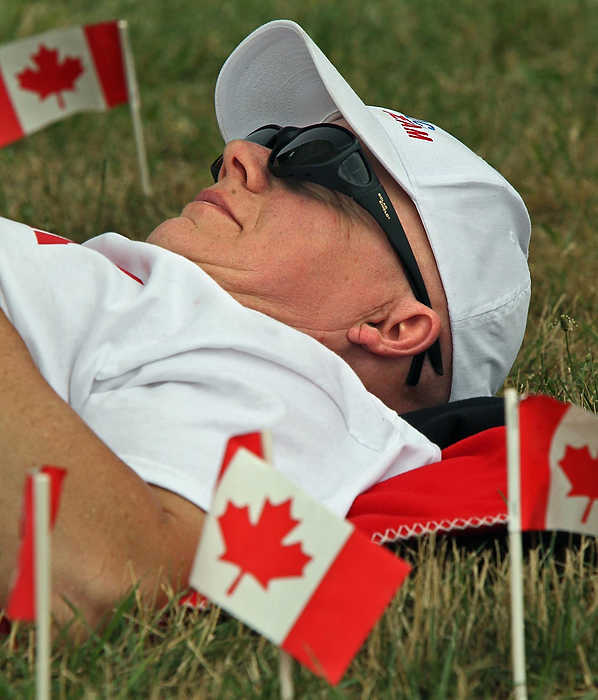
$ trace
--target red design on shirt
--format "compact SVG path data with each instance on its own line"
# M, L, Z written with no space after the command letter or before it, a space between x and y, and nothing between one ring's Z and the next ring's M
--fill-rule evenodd
M135 275L124 268L118 265L116 265L121 271L137 282L142 285L144 284L142 280Z
M74 242L64 237L58 235L37 230L33 230L36 237L38 244L42 245L51 244L67 244Z
M42 245L55 244L69 244L74 242L64 237L54 234L37 230L34 231L38 244ZM120 266L116 265L120 270L138 283L142 285L144 284L142 280L131 272Z

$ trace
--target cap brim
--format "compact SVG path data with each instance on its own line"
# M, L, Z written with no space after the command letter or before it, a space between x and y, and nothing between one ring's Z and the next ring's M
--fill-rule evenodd
M266 124L302 126L329 121L339 112L362 142L408 193L412 191L407 173L395 148L376 118L319 48L299 25L289 20L275 20L260 27L247 37L231 54L220 71L215 90L215 110L220 129L225 141L244 137L253 130Z

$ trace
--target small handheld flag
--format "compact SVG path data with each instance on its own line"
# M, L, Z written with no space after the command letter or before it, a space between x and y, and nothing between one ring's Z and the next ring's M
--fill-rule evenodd
M22 536L16 581L10 593L7 609L7 616L14 620L36 621L36 699L47 700L50 696L50 640L51 584L50 533L57 515L63 478L67 472L63 469L47 465L27 476L25 486L21 528Z
M34 621L36 616L35 593L35 545L34 474L29 474L26 479L24 493L21 526L21 541L16 578L10 593L6 612L9 619L15 620ZM58 467L45 465L39 471L50 478L50 496L49 529L53 528L58 510L62 485L66 470Z
M80 111L104 111L129 101L144 193L149 194L151 190L139 111L139 99L132 55L128 40L126 22L109 21L96 24L49 31L0 46L0 147L7 145L50 124Z
M204 528L190 579L191 585L279 646L313 671L334 684L338 682L375 622L382 613L409 571L408 565L387 551L373 544L350 523L341 519L310 498L279 472L245 449L239 449L221 475Z
M520 404L521 460L521 509L523 530L561 530L598 536L598 416L577 406L563 403L546 396L531 396Z
M423 466L378 483L356 498L348 514L349 519L376 542L394 541L435 532L453 532L506 525L508 517L504 496L507 492L506 447L505 426L498 426L472 435L445 448L440 462ZM598 417L576 406L542 395L531 395L519 402L521 481L521 530L562 530L598 536Z

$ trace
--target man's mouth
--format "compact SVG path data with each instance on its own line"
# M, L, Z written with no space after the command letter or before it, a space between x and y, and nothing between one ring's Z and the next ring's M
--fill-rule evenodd
M209 188L204 190L203 190L195 197L194 201L202 202L218 208L231 219L240 227L242 226L231 211L226 201L226 198L220 193Z

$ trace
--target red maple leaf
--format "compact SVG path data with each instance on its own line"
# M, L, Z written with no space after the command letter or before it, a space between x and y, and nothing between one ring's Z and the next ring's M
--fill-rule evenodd
M303 552L301 543L286 545L281 544L282 539L301 522L290 516L291 498L275 506L267 498L256 524L250 523L248 506L238 507L229 501L225 512L217 519L227 548L219 559L238 565L241 570L227 591L227 595L232 595L244 574L251 574L265 590L270 580L276 578L302 576L304 566L313 558Z
M37 52L31 56L38 69L26 68L17 75L21 88L39 93L40 100L45 100L50 94L56 94L59 107L65 109L64 99L61 93L66 90L74 90L74 84L76 80L84 71L81 59L67 56L59 64L58 57L58 49L49 49L41 43Z
M588 504L584 511L581 521L583 524L587 521L593 502L598 499L598 460L591 457L588 446L587 445L579 449L567 446L565 455L559 464L572 484L571 489L566 496L587 496L589 500Z

